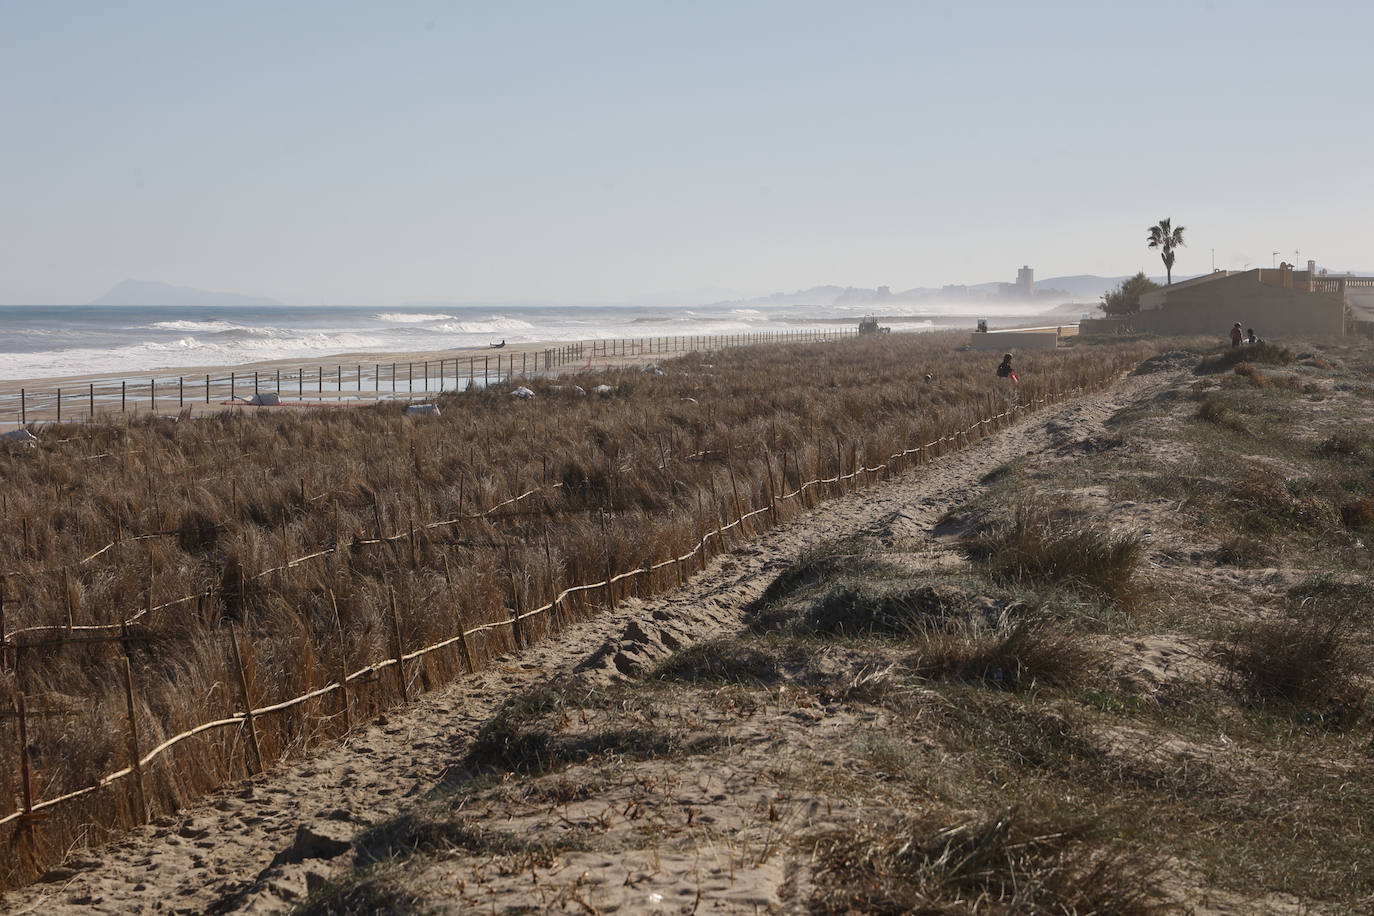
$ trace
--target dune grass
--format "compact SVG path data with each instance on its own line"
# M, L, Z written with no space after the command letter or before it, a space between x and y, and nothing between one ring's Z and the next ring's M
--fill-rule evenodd
M407 651L548 602L556 591L685 553L708 532L806 481L843 475L1007 409L1007 393L990 371L953 352L949 335L892 335L879 340L744 348L662 362L663 376L630 369L579 376L582 387L610 386L606 396L577 397L570 387L533 379L534 401L517 401L501 386L441 397L442 417L409 417L394 403L352 409L216 415L194 420L146 417L43 428L39 449L0 450L1 508L11 522L0 535L6 633L38 626L51 629L15 639L0 670L0 709L13 711L19 691L34 712L29 738L37 799L81 788L126 763L127 720L120 674L126 655L133 675L141 751L197 723L230 715L243 701L229 643L231 630L240 638L251 699L260 706L331 684L340 672L393 656L397 637ZM24 881L81 835L95 842L141 817L122 785L64 807L38 829L22 831L19 852L0 868L0 886ZM231 729L185 741L145 773L150 812L169 811L252 766L239 735ZM1149 350L1131 346L1037 356L1018 393L1026 402L1112 377ZM338 692L257 723L266 764L342 732L345 711ZM516 633L503 627L471 637L466 659L458 645L403 666L408 694L431 688L516 647ZM519 640L539 639L623 596L671 587L692 569L672 565L607 589L578 593L550 614L524 621ZM395 669L349 687L350 720L362 721L402 698ZM715 551L871 475L858 474L853 482L816 487L712 542ZM139 614L123 642L72 642L66 628L111 624ZM17 748L0 746L0 816L16 806Z

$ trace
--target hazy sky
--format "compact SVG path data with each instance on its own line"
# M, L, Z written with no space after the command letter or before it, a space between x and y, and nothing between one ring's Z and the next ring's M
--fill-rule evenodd
M907 287L1011 279L1024 262L1042 276L1163 270L1144 243L1147 227L1166 215L1189 229L1176 273L1231 267L1311 257L1332 268L1374 269L1374 8L1367 3L1165 2L636 2L96 2L0 0L0 303L87 302L126 277L274 297L292 303L394 304L408 300L611 302L659 292L706 289L751 295L823 284Z

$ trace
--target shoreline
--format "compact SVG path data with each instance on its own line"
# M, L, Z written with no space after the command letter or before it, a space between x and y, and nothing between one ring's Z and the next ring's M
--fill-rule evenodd
M510 343L500 347L463 347L435 350L338 353L309 359L268 359L244 363L170 367L131 374L92 373L0 380L0 430L53 422L76 422L150 412L166 416L189 412L190 416L254 407L245 400L256 391L276 391L285 407L333 407L375 403L384 400L425 400L474 385L480 388L516 377L556 377L580 372L651 364L695 352L712 352L733 346L840 339L841 333L807 332L756 332L733 335L663 336Z

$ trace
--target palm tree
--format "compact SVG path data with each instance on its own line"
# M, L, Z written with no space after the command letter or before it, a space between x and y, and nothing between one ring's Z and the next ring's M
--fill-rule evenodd
M1183 235L1184 227L1171 228L1171 218L1165 218L1149 229L1149 235L1147 239L1148 247L1161 249L1161 256L1166 268L1167 285L1171 285L1171 273L1175 258L1174 248L1185 245Z

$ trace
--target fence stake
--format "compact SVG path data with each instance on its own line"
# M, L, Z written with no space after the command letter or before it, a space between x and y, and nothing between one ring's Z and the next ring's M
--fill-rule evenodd
M30 827L33 822L33 799L32 774L29 747L25 699L23 691L17 691L15 700L19 738L21 781L25 823Z
M764 457L766 466L767 478L768 500L771 520L774 526L778 524L776 488L775 490L772 466L769 450L764 450Z
M342 626L341 619L336 599L332 589L328 591L334 616L339 643L339 668L338 681L340 688L342 711L345 727L345 733L351 732L352 727L351 708L348 690L348 661L346 636Z
M550 622L556 624L560 613L560 602L553 576L553 569L550 544L548 534L548 520L544 517L543 524L543 542L546 559L546 574L551 604L550 613Z
M210 402L211 394L211 378L208 373L205 378L205 402L208 406Z
M719 499L717 494L714 473L711 473L710 478L712 500L713 514L715 521L715 531L717 538L717 551L722 553L725 549L725 545L720 512Z
M745 520L745 514L740 497L733 468L732 453L732 448L727 444L726 462L735 502L736 516L740 521L740 537L743 538L747 533L747 526Z
M135 819L138 824L147 823L148 812L139 753L139 738L133 680L126 644L125 654L123 660L123 677L125 690L126 708L129 725L127 749L133 785Z
M27 425L26 410L26 393L25 389L21 387L20 395L21 405L20 417L21 419L21 425Z
M395 597L395 589L389 588L394 653L396 662L397 677L403 702L409 702L407 685L403 665L403 653L400 618Z
M70 570L64 568L63 573L64 600L66 619L67 634L69 638L72 636L74 628L72 593L70 577Z
M607 609L614 607L613 575L613 571L609 537L605 513L603 508L600 515L604 546L606 553L606 560L605 564L606 576L605 586L606 604Z
M245 720L249 736L249 748L251 752L250 775L256 775L264 770L261 752L253 711L252 698L237 636L236 628L231 627L230 632L232 649L241 695L245 710Z
M450 568L447 553L444 557L444 573L449 596L453 606L454 616L460 650L469 673L474 673L477 669L474 657L464 632L462 617L452 581Z
M512 590L512 605L509 609L513 638L517 649L523 649L527 644L522 629L519 618L522 603L520 599L520 589L515 577L515 572L510 553L510 546L507 541L505 548L507 570Z

